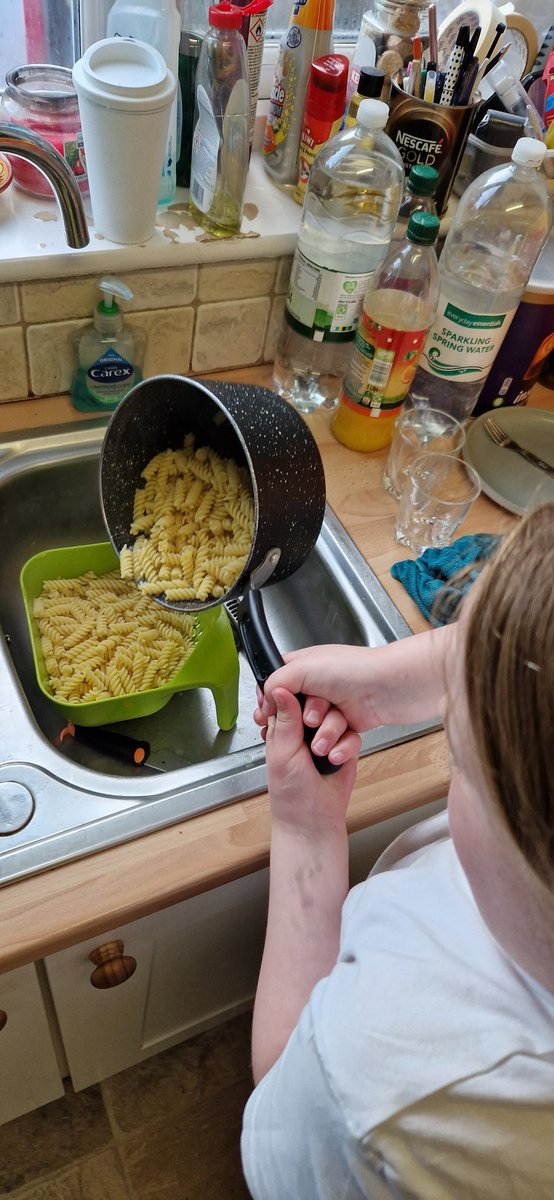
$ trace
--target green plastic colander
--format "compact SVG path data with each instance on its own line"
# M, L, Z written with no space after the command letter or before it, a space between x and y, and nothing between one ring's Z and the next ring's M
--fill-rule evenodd
M197 688L208 688L213 694L218 724L222 730L229 730L235 725L238 713L239 662L229 619L223 606L207 609L194 615L197 639L191 654L171 680L156 688L128 695L78 704L72 704L56 698L51 689L43 655L37 621L33 613L33 601L40 596L45 580L78 577L90 571L102 575L119 568L119 559L111 543L105 543L47 550L34 556L26 562L21 571L20 581L30 635L38 684L42 692L66 719L80 726L98 726L147 716L163 708L175 693Z

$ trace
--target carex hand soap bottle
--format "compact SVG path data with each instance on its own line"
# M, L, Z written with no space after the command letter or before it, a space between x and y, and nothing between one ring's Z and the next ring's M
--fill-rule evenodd
M102 298L94 313L93 324L75 337L74 346L77 363L70 390L72 404L78 411L113 411L129 390L142 380L142 370L147 339L143 330L137 328L125 329L122 311L114 297L131 300L134 293L124 283L113 277L105 277L99 282Z

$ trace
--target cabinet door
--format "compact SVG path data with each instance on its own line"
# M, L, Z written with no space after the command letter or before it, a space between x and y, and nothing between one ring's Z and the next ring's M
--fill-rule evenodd
M261 871L213 890L47 958L46 967L74 1087L78 1091L248 1008L254 995L265 933L267 898L267 871ZM101 973L95 980L109 986L95 987L90 978L96 969ZM95 967L90 955L107 960Z
M35 965L29 965L0 976L0 1124L9 1121L63 1095L64 1089Z

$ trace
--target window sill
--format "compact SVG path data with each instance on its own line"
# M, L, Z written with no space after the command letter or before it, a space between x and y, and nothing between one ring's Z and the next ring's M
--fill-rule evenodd
M40 200L23 193L13 185L0 198L0 282L10 282L120 272L145 268L159 268L208 263L229 262L246 254L250 260L292 254L295 248L301 210L288 193L273 184L264 172L261 155L253 153L247 183L241 233L233 238L212 238L193 222L186 205L189 192L178 188L176 201L166 209L159 209L155 233L149 241L140 245L124 246L110 242L94 230L89 199L85 199L90 235L89 245L80 251L67 248L60 210L56 200Z

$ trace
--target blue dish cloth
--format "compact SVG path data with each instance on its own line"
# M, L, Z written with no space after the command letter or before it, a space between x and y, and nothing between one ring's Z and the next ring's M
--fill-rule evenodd
M421 556L414 560L409 559L400 561L392 565L390 574L401 582L424 616L435 625L446 624L455 617L460 600L479 574L479 569L471 570L473 564L481 563L492 556L501 539L500 535L478 534L459 537L452 545L439 549L426 549ZM442 612L433 614L433 608L441 592ZM465 573L458 583L449 584L461 572Z

